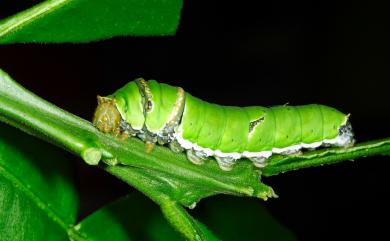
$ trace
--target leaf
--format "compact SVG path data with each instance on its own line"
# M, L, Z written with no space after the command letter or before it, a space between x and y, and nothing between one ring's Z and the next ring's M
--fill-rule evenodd
M182 4L182 0L103 0L46 0L28 9L6 19L0 22L0 43L16 43L39 42L51 43L72 42L87 42L110 38L116 36L140 36L173 35L176 31L179 21Z
M100 209L80 222L75 228L81 235L89 240L98 241L112 240L121 241L139 240L162 241L181 241L182 237L174 230L164 218L158 206L138 193L133 193ZM207 240L217 240L216 238ZM212 234L208 234L209 238Z
M56 240L68 240L67 235L67 228L75 222L78 203L77 196L71 178L72 174L69 161L64 158L62 152L52 146L4 125L0 123L0 240Z

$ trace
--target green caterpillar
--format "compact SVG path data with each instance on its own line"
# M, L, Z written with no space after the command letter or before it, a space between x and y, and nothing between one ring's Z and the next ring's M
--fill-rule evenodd
M167 143L174 152L186 151L188 159L195 164L202 164L207 157L214 156L222 170L230 170L237 159L248 158L258 167L264 167L269 157L274 153L287 155L297 152L303 148L313 149L322 145L343 146L353 145L354 141L351 127L348 121L349 116L342 113L333 108L322 105L313 104L301 106L278 106L267 108L258 106L246 107L223 106L205 102L187 93L181 87L175 87L152 80L135 79L108 97L98 97L98 103L93 120L94 125L101 131L105 133L122 134L125 138L130 135L139 137L151 147L156 143L163 145Z

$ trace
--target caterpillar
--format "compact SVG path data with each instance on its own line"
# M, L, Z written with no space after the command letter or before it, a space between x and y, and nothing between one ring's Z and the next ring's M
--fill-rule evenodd
M243 107L223 106L206 102L191 95L179 87L175 87L152 80L146 81L140 78L128 83L111 95L104 97L98 96L98 105L94 114L93 123L100 131L117 135L121 134L125 139L129 136L137 136L147 144L147 149L151 150L155 143L162 145L168 144L171 150L175 152L185 151L189 160L195 164L201 164L209 157L214 157L222 170L229 171L237 160L243 158L250 159L256 167L262 168L266 166L268 158L273 154L289 155L298 152L303 148L312 149L322 146L335 146L344 147L353 145L354 141L351 126L346 115L333 108L327 106L316 104L297 106L276 106L267 108L259 106Z

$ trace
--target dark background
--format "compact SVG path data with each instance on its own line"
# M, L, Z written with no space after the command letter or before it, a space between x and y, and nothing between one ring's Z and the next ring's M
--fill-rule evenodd
M180 26L176 37L134 38L119 38L88 44L65 44L55 45L21 44L0 46L0 67L27 88L58 106L90 120L96 104L96 94L107 95L136 77L153 78L159 81L182 87L193 95L208 101L226 105L260 105L267 106L287 103L291 105L319 103L334 107L345 113L351 113L351 121L358 141L390 136L389 86L389 22L388 8L381 2L369 1L363 3L335 1L236 1L232 3L217 1L185 1ZM265 179L265 183L274 187L281 198L258 203L265 206L279 221L295 233L299 240L325 240L366 238L370 240L388 236L389 198L388 178L389 158L377 156L334 165L297 171ZM81 194L81 217L87 215L105 203L129 192L130 188L104 172L83 164L81 160L69 155L75 162L78 168L78 184ZM0 19L40 1L1 1L0 6ZM202 205L207 205L208 199L199 203L194 212L194 216L203 217ZM236 201L245 208L245 199Z

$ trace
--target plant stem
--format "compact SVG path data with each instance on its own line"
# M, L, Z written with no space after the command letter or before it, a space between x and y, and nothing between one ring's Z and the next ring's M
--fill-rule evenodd
M108 172L116 176L142 192L159 205L165 217L175 229L183 235L187 240L194 241L217 240L204 226L199 224L193 217L191 217L183 207L175 201L171 200L168 194L155 187L160 185L158 180L152 175L145 178L145 174L139 168L129 167L124 168L119 166L107 166L103 168Z
M289 171L310 167L319 166L326 164L332 164L347 160L353 160L357 158L378 155L390 155L390 137L385 139L372 141L361 143L349 148L330 148L308 152L307 153L288 156L276 156L270 159L268 164L262 171L264 176L270 176Z

